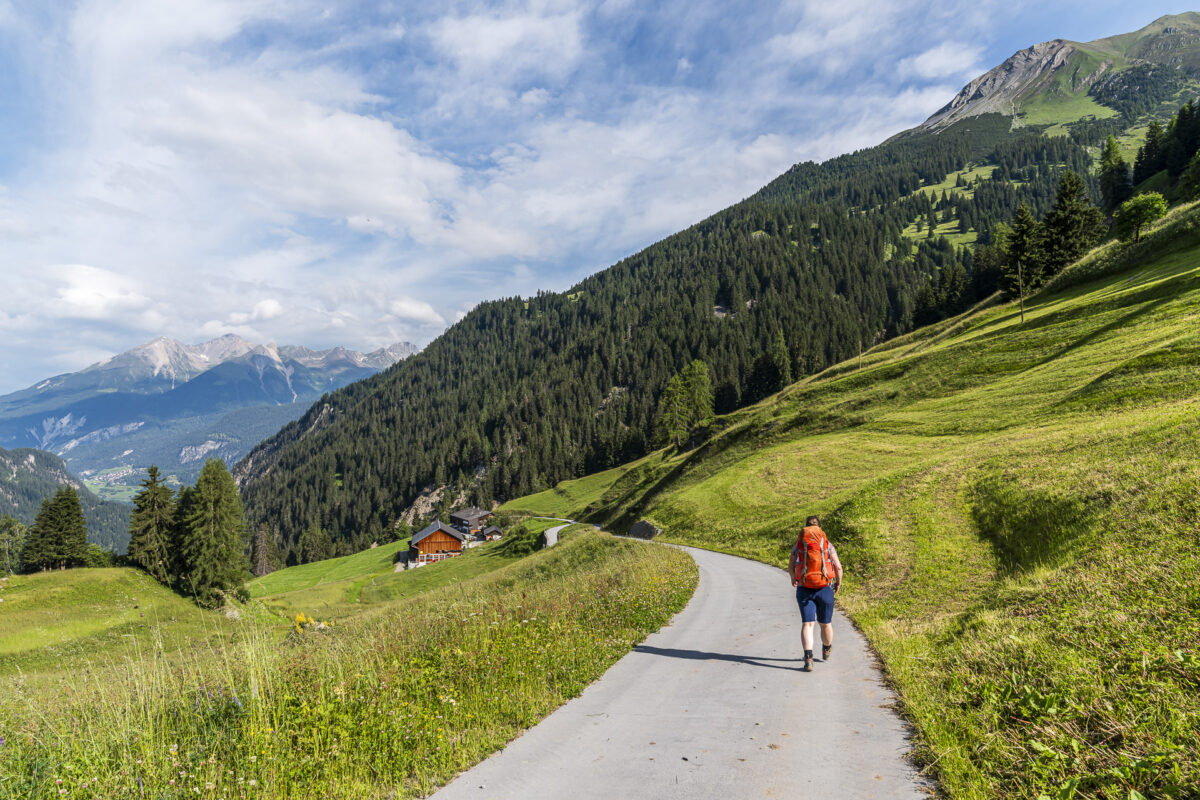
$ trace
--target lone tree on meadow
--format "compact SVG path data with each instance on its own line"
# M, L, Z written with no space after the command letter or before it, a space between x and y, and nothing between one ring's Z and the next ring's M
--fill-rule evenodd
M1143 228L1147 225L1165 216L1168 209L1167 201L1160 193L1151 192L1139 195L1123 203L1116 217L1117 229L1122 239L1128 240L1131 236L1135 242L1140 241L1140 235Z
M1028 206L1023 203L1019 206L1006 239L1006 261L1004 270L1005 288L1011 296L1015 295L1020 298L1022 322L1024 320L1024 296L1030 289L1039 285L1043 273L1045 254L1045 235L1043 225L1034 218Z
M148 470L148 477L141 482L142 489L133 497L134 510L131 517L128 557L161 583L170 583L170 559L168 550L175 508L173 492L160 480L158 467L152 465Z
M74 488L63 484L52 497L45 498L33 525L27 533L21 555L23 569L30 570L64 569L86 564L88 552L87 530L78 496Z

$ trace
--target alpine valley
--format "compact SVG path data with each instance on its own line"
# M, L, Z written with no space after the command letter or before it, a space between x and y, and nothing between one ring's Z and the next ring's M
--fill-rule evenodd
M49 378L21 391L0 397L0 447L36 448L56 454L101 497L125 501L135 491L148 466L157 465L173 485L193 481L208 457L219 457L232 464L260 440L302 414L315 400L352 382L372 375L417 352L413 345L400 343L365 354L339 347L321 351L293 346L258 345L229 334L194 346L161 337L82 370Z
M652 451L656 404L670 378L696 358L710 369L718 414L762 400L792 377L813 374L862 350L987 300L999 288L999 269L974 257L997 223L1009 222L1022 202L1039 218L1049 210L1065 170L1077 173L1096 202L1102 193L1095 166L1110 134L1131 163L1151 121L1164 123L1200 89L1200 13L1161 17L1139 31L1085 43L1056 40L1026 48L971 83L923 124L875 147L818 163L799 163L754 195L560 292L483 303L405 364L323 398L298 421L255 447L235 469L252 520L278 526L285 547L294 546L302 529L316 524L360 547L382 536L417 500L435 497L487 505L624 463ZM1163 187L1181 170L1187 154L1176 152L1146 180L1146 188Z

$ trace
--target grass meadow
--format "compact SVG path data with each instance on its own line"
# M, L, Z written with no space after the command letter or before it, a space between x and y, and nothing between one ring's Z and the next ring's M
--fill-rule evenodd
M917 732L917 758L951 798L1200 798L1200 211L1179 210L1140 245L1101 247L1055 282L1055 289L1028 300L1023 324L1015 304L993 304L881 345L863 357L798 383L758 405L718 420L708 441L693 451L660 453L617 470L514 501L507 507L539 514L544 509L622 529L644 517L661 526L667 539L783 565L805 514L821 514L849 572L842 603L875 646Z
M32 648L11 648L15 630L6 619L0 637L10 647L0 665L0 798L397 798L422 796L496 749L578 692L647 635L663 625L689 600L697 579L695 564L683 552L618 539L578 525L557 547L523 557L482 554L500 563L474 576L444 572L440 587L432 578L444 564L392 574L395 581L421 577L424 591L358 601L357 613L328 620L310 608L292 606L286 623L252 600L237 621L185 604L131 570L79 570L11 579L0 593L6 605L46 605L65 582L89 586L86 597L55 601L60 619L54 632L77 659L61 670ZM165 617L130 635L124 608L94 609L96 617L110 619L103 648L85 641L97 633L64 620L112 598L107 579L135 582L139 606L151 601ZM309 570L275 579L299 602L306 585L319 602L321 582ZM325 566L334 583L357 577L341 559ZM357 567L369 571L385 553L366 552ZM475 552L445 563L471 562Z

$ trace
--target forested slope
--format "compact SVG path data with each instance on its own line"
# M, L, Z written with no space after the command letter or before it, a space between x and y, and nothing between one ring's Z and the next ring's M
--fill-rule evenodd
M792 375L814 373L864 347L912 328L921 289L947 270L960 276L953 311L992 291L988 275L972 286L970 253L942 236L906 236L903 230L920 217L967 218L971 229L985 230L1010 215L1022 199L1039 209L1048 206L1063 168L1085 169L1089 154L1073 140L1010 131L1008 119L980 117L937 134L914 136L820 165L801 165L762 192L591 277L566 292L485 302L418 354L389 371L327 396L298 421L255 449L237 468L252 521L278 525L285 548L309 525L321 525L354 550L382 536L399 513L427 486L455 485L478 504L503 499L629 460L648 451L656 400L667 379L693 359L703 359L712 373L719 411L729 411L779 388L754 365L778 332L785 337ZM992 176L943 198L916 190L976 163L993 164Z
M76 489L88 528L88 541L117 553L124 553L128 541L129 507L120 504L102 500L86 488L80 480L69 473L62 459L49 452L26 448L7 450L0 448L0 513L11 515L27 526L32 524L44 499L53 495L60 485L69 484Z

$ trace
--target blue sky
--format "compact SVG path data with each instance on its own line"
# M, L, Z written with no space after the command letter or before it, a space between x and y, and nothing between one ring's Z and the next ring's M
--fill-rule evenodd
M0 1L0 394L84 366L162 334L191 343L229 332L262 342L370 349L404 339L423 345L483 299L567 288L580 278L755 191L792 164L870 146L925 119L970 79L1032 43L1058 37L1081 41L1133 30L1186 5L1118 2L764 2L553 0L518 2L309 2L305 0L115 0L74 2Z

